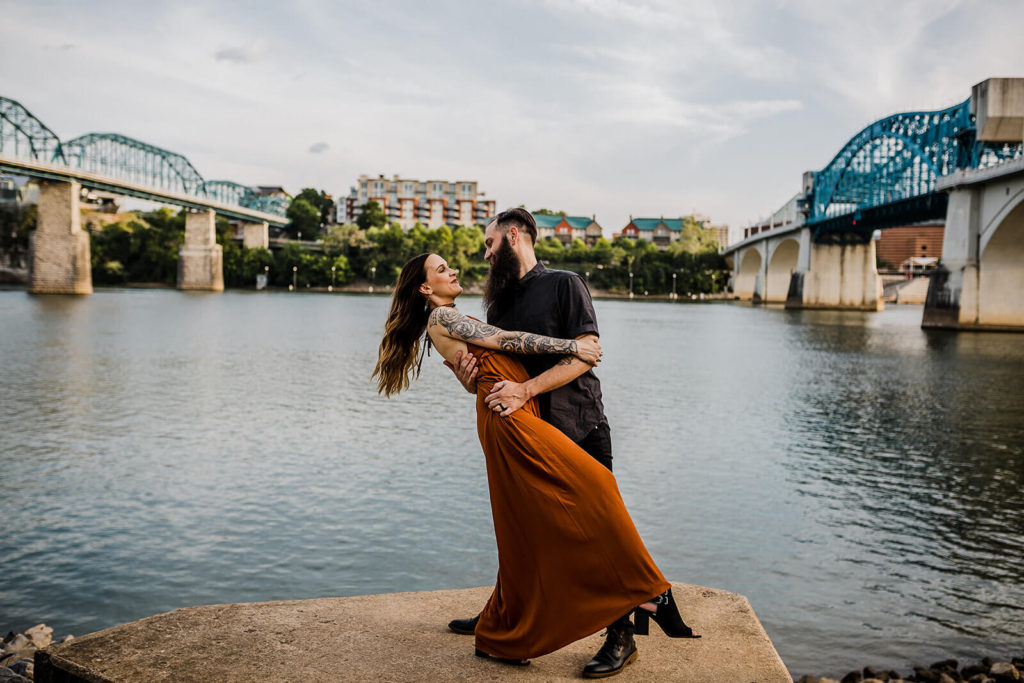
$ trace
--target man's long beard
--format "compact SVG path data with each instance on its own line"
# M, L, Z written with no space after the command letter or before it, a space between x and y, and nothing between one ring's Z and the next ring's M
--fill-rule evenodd
M495 252L483 293L483 299L488 315L492 320L502 316L511 306L514 301L516 287L519 277L520 263L517 255L503 235L500 246Z

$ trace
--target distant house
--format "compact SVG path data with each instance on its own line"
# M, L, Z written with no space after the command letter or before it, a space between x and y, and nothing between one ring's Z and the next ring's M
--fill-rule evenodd
M643 239L654 244L660 249L666 249L670 243L678 240L682 234L683 218L636 218L630 217L629 223L614 237L623 236L632 239Z
M269 196L285 198L289 200L293 198L285 191L283 187L277 186L256 186L255 191L258 196Z
M576 239L582 240L589 246L593 246L603 235L603 229L596 220L596 216L589 217L581 216L568 216L564 213L555 215L543 214L532 214L537 225L539 241L551 237L557 239L567 247Z

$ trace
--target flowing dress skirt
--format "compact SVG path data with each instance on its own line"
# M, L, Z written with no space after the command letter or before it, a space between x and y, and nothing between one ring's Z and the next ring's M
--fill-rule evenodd
M476 648L494 656L522 659L543 655L599 631L641 603L671 588L649 555L623 503L614 475L556 428L542 420L535 400L506 418L488 409L484 399L495 383L504 379L522 383L530 378L519 361L510 355L471 346L470 350L478 359L477 401L478 433L485 457L499 563L497 582L476 626Z

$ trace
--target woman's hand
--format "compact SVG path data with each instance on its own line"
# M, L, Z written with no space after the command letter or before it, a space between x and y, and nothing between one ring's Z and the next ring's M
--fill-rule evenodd
M595 366L601 361L601 347L596 337L591 336L587 336L576 340L576 350L573 354L581 360L591 365Z

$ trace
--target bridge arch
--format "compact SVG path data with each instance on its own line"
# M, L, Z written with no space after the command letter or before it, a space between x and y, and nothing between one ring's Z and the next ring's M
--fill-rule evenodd
M739 268L736 272L734 287L734 297L743 300L753 300L756 289L757 278L761 271L763 259L758 246L752 246L739 255Z
M792 274L798 269L800 246L799 242L795 237L780 240L771 251L769 258L765 276L765 301L770 302L786 302Z
M141 185L196 196L205 196L204 179L187 158L179 154L122 135L90 133L71 140L63 144L64 156L69 166L83 170L105 175Z
M810 221L932 192L936 177L951 172L967 153L964 134L970 127L970 99L940 111L899 113L879 120L864 128L851 138L823 170L815 174Z
M1024 270L1021 266L1024 261L1024 190L1020 190L1006 205L992 221L992 227L983 238L979 260L978 299L980 306L978 323L985 325L1003 325L1020 327L1020 321L1024 319Z
M7 154L16 157L29 158L42 162L63 162L63 154L60 141L56 134L17 101L0 96L0 153Z

